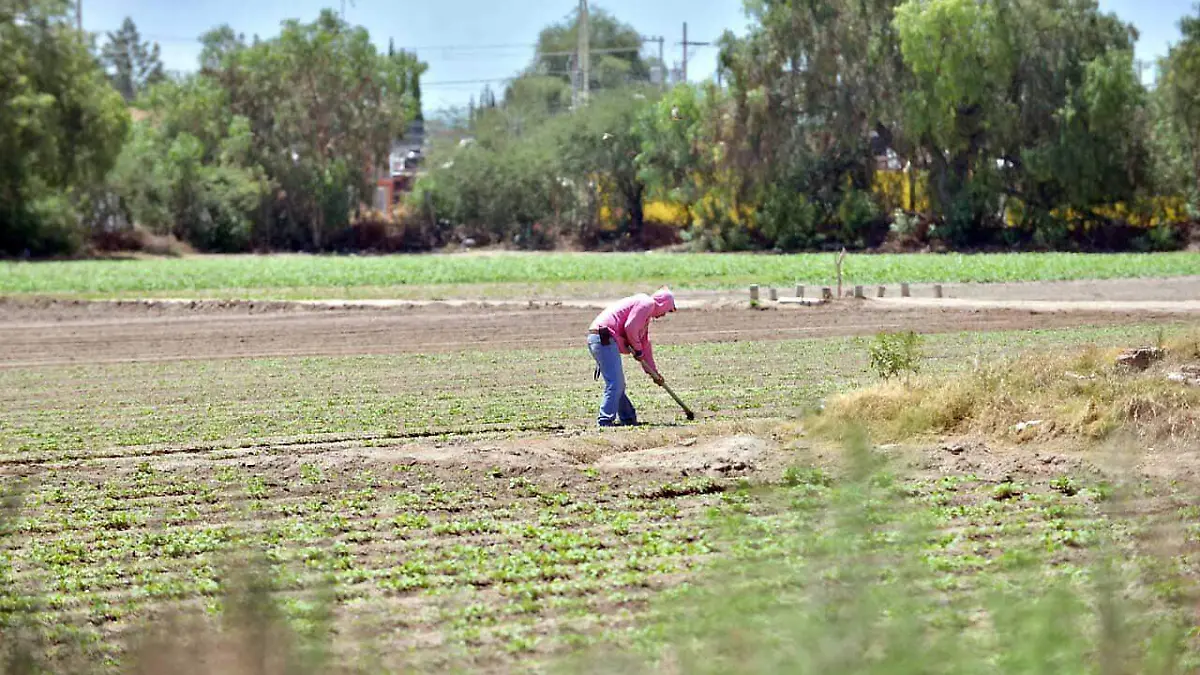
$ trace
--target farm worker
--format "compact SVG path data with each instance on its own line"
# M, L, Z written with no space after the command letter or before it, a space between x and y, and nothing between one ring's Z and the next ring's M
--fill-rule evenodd
M638 294L621 300L604 310L590 325L587 345L596 363L596 380L602 375L605 383L597 422L602 427L637 424L636 412L626 393L626 386L620 354L632 354L655 383L662 387L664 380L656 367L648 334L649 322L676 310L674 295L665 286L652 295Z

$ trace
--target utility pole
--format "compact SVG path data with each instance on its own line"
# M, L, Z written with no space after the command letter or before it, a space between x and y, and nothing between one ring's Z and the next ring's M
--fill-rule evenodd
M659 50L660 74L662 82L662 86L665 91L668 87L668 71L664 53L665 39L662 35L657 38Z
M76 11L77 27L78 31L82 33L83 29L82 20L82 0L77 0Z
M683 50L682 73L682 78L685 83L688 81L688 48L694 46L709 46L713 43L707 42L689 42L688 37L688 25L686 21L683 24L683 40L681 43Z
M580 0L579 6L578 39L579 58L581 70L581 103L586 104L590 93L590 33L588 0Z

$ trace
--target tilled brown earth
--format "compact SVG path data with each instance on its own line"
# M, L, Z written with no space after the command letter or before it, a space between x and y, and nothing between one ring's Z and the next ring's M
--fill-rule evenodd
M457 351L555 349L579 345L596 309L566 307L504 308L423 306L389 309L314 309L279 303L200 303L190 305L29 302L0 301L0 368L77 363L110 363L256 357L374 355ZM1035 312L1007 309L977 310L918 307L879 309L867 304L849 302L816 307L763 309L710 308L682 311L656 323L653 330L657 344L785 340L812 337L867 335L884 330L914 330L923 333L1041 329L1140 323L1171 319L1171 314L1106 312Z
M598 434L578 429L536 433L435 434L429 438L286 442L265 441L263 431L226 432L212 445L138 445L120 428L114 448L91 440L76 453L40 437L0 459L0 477L25 478L24 501L0 542L14 584L0 589L0 613L30 614L57 648L82 641L98 658L123 659L122 642L163 608L180 604L211 608L220 602L228 553L258 550L273 564L268 573L289 618L315 621L320 593L332 584L334 611L349 640L365 635L380 648L385 665L442 671L455 664L474 672L513 672L616 635L638 624L658 591L700 579L710 564L739 550L718 528L729 513L748 510L769 533L788 534L791 522L741 488L744 482L792 485L798 499L829 490L824 471L785 471L796 464L838 465L836 453L823 456L768 422L753 423L738 419L686 428L645 429ZM578 346L596 310L570 307L509 308L427 306L387 309L318 309L275 303L121 304L0 301L0 366L16 377L14 404L43 415L67 405L23 393L20 384L58 376L68 397L87 379L70 369L40 366L182 360L181 371L203 360L282 356L330 356L568 348ZM1017 544L1033 545L1072 565L1086 555L1104 501L1092 468L1075 456L1010 452L967 442L922 451L903 490L916 502L933 504L949 537L929 558L938 570L954 570L954 587L966 587ZM1060 328L1170 321L1174 314L879 308L847 302L829 306L755 311L720 307L682 311L653 327L661 344L830 337L909 329L927 333ZM117 381L102 385L112 392L71 403L80 410L102 404L119 424L136 428L138 417L169 417L168 396L143 401ZM416 392L465 386L463 378L433 381L433 366L393 385ZM1182 488L1145 506L1174 517L1195 500ZM217 394L247 409L267 406L266 394L246 386ZM481 374L502 392L521 373L507 362ZM61 423L39 421L30 428L64 434L86 417L72 407ZM222 416L203 396L185 393L181 405L198 406L190 420ZM153 388L173 384L157 373L143 373L129 381ZM531 367L546 383L567 373L535 362ZM153 367L98 367L89 377ZM1157 460L1159 474L1180 474Z

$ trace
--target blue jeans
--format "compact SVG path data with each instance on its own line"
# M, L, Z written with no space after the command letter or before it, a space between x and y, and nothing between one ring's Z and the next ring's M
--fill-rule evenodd
M604 380L604 387L599 414L597 420L601 427L614 426L618 419L623 426L636 424L637 416L633 405L627 395L621 356L615 338L606 346L601 344L600 336L588 334L588 348L594 359Z

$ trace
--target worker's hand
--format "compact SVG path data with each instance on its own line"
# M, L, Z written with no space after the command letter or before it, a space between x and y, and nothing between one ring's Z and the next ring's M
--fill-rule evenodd
M665 383L665 379L658 373L648 373L654 383L658 386L662 387Z

